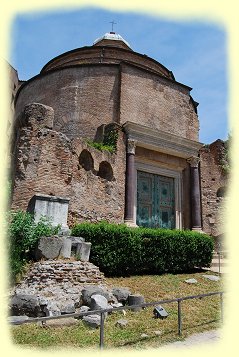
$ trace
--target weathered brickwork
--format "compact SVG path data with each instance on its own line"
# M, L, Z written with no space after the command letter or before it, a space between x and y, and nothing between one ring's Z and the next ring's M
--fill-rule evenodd
M104 274L100 272L98 267L89 262L63 260L57 259L59 260L47 260L39 262L32 263L31 267L24 279L23 284L30 286L31 285L35 287L42 288L46 285L54 286L57 285L64 285L65 282L69 282L74 285L78 285L80 283L100 283L104 282Z
M201 185L202 207L202 211L203 231L214 236L217 236L224 233L224 210L226 202L225 191L228 181L228 177L223 170L221 166L220 158L220 154L224 147L224 142L220 140L217 140L207 147L202 148L200 151L200 159Z
M102 124L113 122L118 120L118 94L119 90L118 77L118 68L114 66L107 67L91 66L89 67L82 67L63 69L35 79L22 88L17 100L16 109L17 114L21 116L26 105L34 102L38 102L52 107L55 113L53 129L67 135L70 139L74 137L84 137L94 139L98 127Z
M51 129L44 127L44 121L38 119L33 115L19 131L19 140L17 145L15 179L12 208L26 210L29 201L34 194L39 193L65 197L70 199L69 214L69 224L72 224L75 220L80 221L89 220L93 222L99 221L105 219L116 222L122 222L124 213L124 192L125 150L124 135L120 131L118 141L117 154L111 154L106 151L100 151L90 146L83 139L79 138L70 140L66 135ZM84 165L84 155L81 155L83 151L92 158L93 166L89 168ZM82 160L80 164L80 157Z
M136 67L124 65L122 69L121 82L121 115L120 119L122 123L129 121L140 124L193 140L198 141L198 119L193 106L190 102L190 98L188 89L171 82L159 76L136 68Z

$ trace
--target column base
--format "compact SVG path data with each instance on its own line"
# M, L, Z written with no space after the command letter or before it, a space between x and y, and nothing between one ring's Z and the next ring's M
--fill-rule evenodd
M124 224L126 224L126 226L130 227L134 227L134 228L139 226L132 220L128 219L126 219L125 221L124 219Z
M192 229L190 230L195 231L201 233L205 233L202 231L202 227L192 227Z

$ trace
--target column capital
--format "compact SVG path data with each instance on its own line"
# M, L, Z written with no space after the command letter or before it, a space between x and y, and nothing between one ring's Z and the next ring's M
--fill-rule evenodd
M135 154L136 142L136 140L129 138L127 140L127 149L126 147L127 153L132 154L136 155Z
M189 158L188 157L187 162L191 165L189 166L193 167L197 168L200 161L200 158L195 156L193 156Z

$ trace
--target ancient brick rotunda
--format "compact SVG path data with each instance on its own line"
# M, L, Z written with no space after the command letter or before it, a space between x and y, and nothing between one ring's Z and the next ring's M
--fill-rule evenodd
M220 206L226 182L226 176L220 166L218 151L225 144L219 140L206 147L198 141L199 123L196 103L190 95L191 88L184 84L177 82L172 72L154 59L133 51L128 43L119 35L111 32L96 40L93 45L72 50L53 59L44 66L40 74L21 84L15 98L15 109L14 130L12 140L12 174L14 185L12 196L12 208L26 210L34 196L57 197L68 203L68 226L75 222L89 221L96 222L102 220L139 226L202 230L215 236L221 233L220 222Z

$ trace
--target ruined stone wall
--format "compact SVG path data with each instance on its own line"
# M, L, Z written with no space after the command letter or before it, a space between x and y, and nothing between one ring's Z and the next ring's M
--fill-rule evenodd
M85 137L94 139L96 133L96 129L102 124L118 121L119 103L118 104L119 83L118 66L85 66L82 67L63 69L59 71L52 72L45 75L36 77L28 82L22 89L19 94L16 105L16 112L18 116L22 116L25 105L35 102L44 104L53 108L55 113L53 129L67 135L70 139L76 137Z
M19 209L26 210L30 199L36 193L70 198L68 222L69 226L76 221L82 221L86 220L96 222L103 219L116 222L123 222L124 212L125 172L125 146L124 135L120 130L116 155L105 151L100 151L90 146L80 138L70 139L66 135L52 129L55 118L52 108L36 104L28 106L23 119L24 124L18 131L19 136L15 158L15 185L13 194L12 209Z
M175 135L193 140L198 141L198 129L199 127L197 115L191 102L188 89L171 82L166 79L145 71L142 71L133 66L123 65L121 79L121 92L120 96L121 106L120 122L123 123L129 121L147 126L153 128L165 131Z
M225 208L226 200L225 193L226 195L225 189L228 183L228 177L223 170L221 166L221 155L224 148L224 142L220 140L217 140L207 147L203 147L200 151L200 161L201 183L202 211L203 231L214 236L217 236L224 233L224 222L225 222L223 214Z

